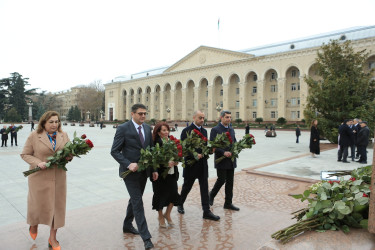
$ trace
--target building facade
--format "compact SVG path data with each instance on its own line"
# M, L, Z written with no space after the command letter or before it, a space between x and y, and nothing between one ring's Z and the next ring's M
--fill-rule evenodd
M148 119L189 120L195 110L201 110L205 113L208 120L217 120L220 110L230 110L234 119L239 118L245 121L253 121L257 118L261 118L265 121L275 121L280 117L284 117L288 121L298 121L302 119L308 93L308 86L304 80L304 76L318 77L315 68L315 61L318 51L322 44L334 39L342 41L351 40L354 48L359 51L365 49L370 53L364 71L375 67L375 26L353 28L286 42L239 51L233 51L203 46L198 48L171 66L142 72L125 77L116 78L113 82L105 84L105 120L123 120L131 118L130 110L132 105L136 103L144 103L148 110Z

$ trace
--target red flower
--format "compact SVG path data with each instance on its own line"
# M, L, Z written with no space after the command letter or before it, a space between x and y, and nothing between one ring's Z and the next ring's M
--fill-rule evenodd
M86 135L84 133L82 136L81 134L81 139L86 139Z
M255 137L251 134L248 135L252 138L253 138Z
M182 146L179 144L178 146L177 144L177 148L178 150L182 150Z
M194 129L194 132L199 135L200 133L200 131L196 129Z
M352 177L348 180L355 181L357 179L354 177Z
M172 135L170 135L170 138L171 140L175 140L176 138Z
M365 193L363 193L363 197L367 197L369 196Z
M178 155L180 157L184 156L183 155L182 152L179 152Z
M253 143L255 146L256 142L255 139L253 139Z
M176 139L174 141L176 144L180 144L180 140Z
M205 136L203 139L206 143L208 140Z
M330 184L334 184L333 183L331 180L327 182Z
M95 147L94 146L92 142L90 142L92 141L88 139L85 141L87 145L91 148Z

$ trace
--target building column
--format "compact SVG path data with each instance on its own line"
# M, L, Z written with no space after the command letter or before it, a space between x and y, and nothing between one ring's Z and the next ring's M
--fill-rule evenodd
M303 76L300 76L300 103L299 107L300 115L300 120L304 119L304 111L306 107L307 103L307 100L309 88Z
M170 110L169 117L170 115L170 120L175 120L176 108L176 103L178 103L178 100L175 100L176 97L175 97L176 92L175 88L171 88L170 92L170 96L171 100L170 101L170 107L169 107L171 111Z
M126 115L125 119L126 119L130 120L131 118L131 96L129 93L126 97Z
M240 92L239 96L241 97L239 98L240 104L239 109L240 115L240 119L244 120L242 121L249 120L250 120L250 118L247 113L247 109L246 105L248 96L248 93L246 93L246 84L244 81L243 83L239 83Z
M257 80L257 98L258 96L257 103L257 118L263 118L264 121L265 119L265 102L265 93L264 89L265 81L263 80Z
M196 110L201 110L201 108L199 106L199 91L200 87L194 87L194 97L193 104L194 104L193 108L193 112L198 111Z
M208 92L208 105L207 110L208 108L208 114L206 114L207 118L207 119L212 121L216 119L215 115L213 115L217 113L215 111L214 113L215 104L213 100L213 85L208 84L210 85L207 86Z
M166 111L165 110L166 108L164 104L165 103L164 96L164 91L160 91L162 92L159 92L159 118L160 120L167 119L167 117L165 115Z
M281 117L286 118L285 109L286 111L286 105L285 92L285 88L286 78L278 78L277 81L278 105L277 109L278 111L278 118Z
M227 83L223 83L223 110L229 110L230 112L229 107L229 84Z
M150 111L149 118L152 119L156 119L155 114L155 93L152 89L150 95L150 100L149 113Z
M182 97L182 120L188 120L191 119L187 117L187 106L186 108L187 104L187 89L186 87L181 89Z

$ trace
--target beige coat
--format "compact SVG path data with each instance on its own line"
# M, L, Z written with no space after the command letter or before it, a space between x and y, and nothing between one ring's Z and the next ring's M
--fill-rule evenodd
M29 190L28 195L27 224L31 225L43 224L51 226L54 220L54 229L56 229L64 226L65 222L66 206L66 194L67 190L66 183L66 171L59 168L53 168L51 169L41 170L28 176L28 182ZM51 156L55 153L46 132L39 134L35 131L33 131L28 138L26 142L21 155L22 159L30 165L30 169L36 168L38 163L43 162L47 162L47 157ZM70 140L65 132L57 132L55 150L57 151L63 148L63 146Z

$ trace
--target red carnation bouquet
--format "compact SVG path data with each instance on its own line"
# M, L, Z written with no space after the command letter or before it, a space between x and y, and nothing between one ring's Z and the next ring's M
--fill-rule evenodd
M183 152L183 148L181 144L180 145L180 140L170 135L169 139L162 139L163 143L162 145L156 144L153 148L148 147L145 149L141 149L141 154L140 158L138 162L138 172L143 171L147 169L151 165L154 171L161 167L160 165L168 166L170 161L178 162L182 162ZM127 170L121 174L121 178L125 178L129 174L133 172L131 170ZM165 178L168 172L169 168L165 168L167 169L161 174Z
M230 152L231 152L232 156L229 158L233 161L240 156L239 155L239 154L243 149L250 148L254 145L256 144L254 136L251 134L247 134L239 141L232 144L233 141L231 137L229 132L226 132L226 136L227 136L232 145ZM215 163L217 164L227 157L224 156L222 156L215 160Z
M48 161L46 165L47 168L51 168L56 167L61 168L66 171L68 169L64 166L69 162L70 162L73 156L78 157L81 155L87 154L94 146L90 139L86 139L85 133L80 137L76 137L76 132L74 132L74 140L67 142L62 150L59 150L53 154L53 156L47 158ZM40 166L36 168L23 172L24 176L26 177L32 174L41 170Z

